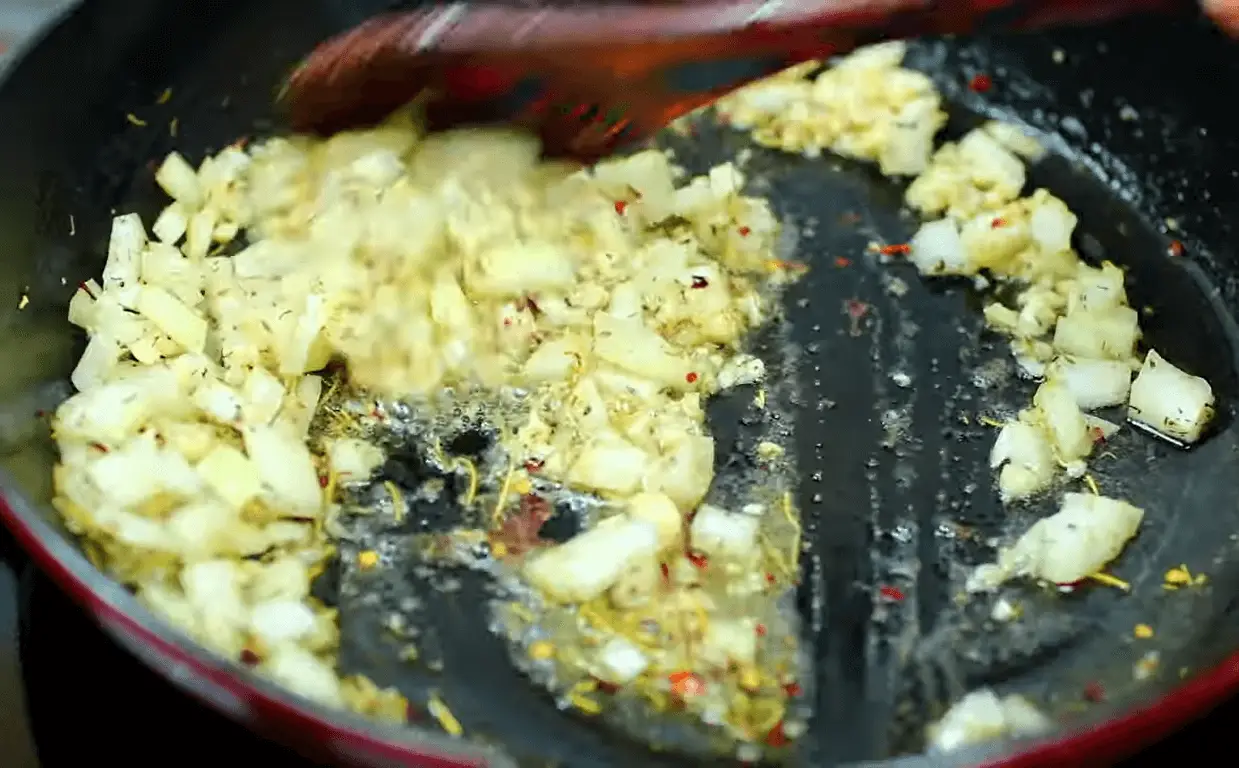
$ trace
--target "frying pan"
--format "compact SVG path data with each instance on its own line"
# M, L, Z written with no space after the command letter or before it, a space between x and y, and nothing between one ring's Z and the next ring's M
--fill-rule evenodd
M1032 169L1032 183L1053 190L1081 216L1076 246L1087 259L1111 258L1129 268L1132 304L1144 308L1147 340L1177 364L1211 380L1220 400L1218 430L1188 453L1125 431L1112 444L1115 457L1096 466L1103 490L1147 508L1145 528L1115 567L1130 593L1093 585L1064 595L1011 586L1026 611L1018 622L993 622L988 600L954 601L962 574L1049 509L1040 504L1001 509L984 462L993 435L976 417L1007 414L1026 403L1033 385L1010 375L1003 345L982 330L975 296L966 284L921 282L910 270L862 258L869 241L904 242L917 224L900 210L901 190L862 165L754 152L748 167L754 191L768 197L796 235L795 250L813 268L786 299L786 324L756 347L790 382L778 407L800 462L799 498L810 543L797 601L818 674L811 688L817 712L790 765L1097 765L1132 752L1239 689L1239 493L1239 427L1236 422L1239 273L1232 210L1239 196L1239 146L1226 111L1239 83L1237 51L1204 24L1157 22L1036 36L921 41L913 46L910 64L930 72L954 105L948 134L958 134L988 115L1022 122L1042 135L1054 153ZM701 764L697 757L657 752L565 712L511 668L505 646L486 630L486 584L464 572L446 592L413 575L412 563L363 578L346 567L330 569L315 588L340 607L343 668L401 688L412 700L409 727L380 725L308 703L188 641L88 564L48 507L52 445L37 415L55 405L80 344L63 318L73 286L99 272L112 210L156 211L151 165L174 147L195 158L244 136L274 132L271 97L282 76L316 41L391 4L336 0L256 0L244 3L91 0L66 15L26 56L0 90L0 248L7 260L0 287L6 366L0 384L5 522L42 567L115 638L186 691L319 762L352 766L680 766ZM978 684L1025 694L1062 725L1048 740L994 744L944 757L922 756L924 725ZM698 171L749 146L740 134L703 123L695 137L667 137L683 164ZM739 396L711 407L722 476L736 468L752 438ZM382 619L413 604L437 671L401 662L380 627ZM446 526L454 510L429 506L409 514L406 527L358 530L366 542L397 548L415 531ZM431 687L442 692L471 738L456 741L438 732L419 706ZM1164 590L1162 572L1181 563L1209 578L1201 587ZM391 480L408 482L429 471L412 450L384 468ZM976 74L989 75L995 87L977 94L967 86ZM1137 623L1154 628L1153 638L1132 637ZM461 443L485 444L484 429Z

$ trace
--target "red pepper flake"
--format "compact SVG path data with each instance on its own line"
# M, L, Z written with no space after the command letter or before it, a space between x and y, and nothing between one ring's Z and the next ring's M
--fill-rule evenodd
M492 539L503 543L511 555L518 556L548 543L540 538L540 530L552 515L552 509L549 501L533 493L521 495L518 512L505 518L499 530L492 534Z
M890 244L879 248L879 253L889 256L896 255L905 255L910 253L911 249L910 245L906 244Z
M772 585L776 582L776 578L774 574L768 571L765 575L766 580L768 584Z
M995 217L991 222L991 228L994 229L1005 227L1008 223L1006 219L1001 217Z
M105 445L101 443L95 442L90 444L90 447L101 452L105 453L109 453L109 448Z
M667 563L661 561L660 566L660 571L662 579L665 584L669 584L670 580L670 569Z
M850 325L849 332L852 337L859 337L863 334L862 321L870 311L870 305L858 299L853 298L845 301L843 307L845 313L849 319Z
M991 90L993 86L993 81L991 77L985 74L977 74L970 80L969 89L977 93L985 93Z
M1094 703L1104 701L1105 697L1105 692L1103 687L1100 682L1092 681L1085 685L1083 692L1084 700Z
M681 697L697 696L705 693L705 681L698 675L690 671L681 671L670 674L668 678L674 694Z
M240 661L247 666L254 666L260 663L261 659L257 653L251 649L245 648L240 653Z
M784 731L783 722L781 719L768 733L765 738L765 741L768 746L775 748L780 748L786 746L789 741Z
M89 287L87 283L83 281L79 283L78 288L92 298L95 298L95 296Z
M1106 439L1104 432L1100 427L1093 426L1088 430L1091 438L1094 443L1104 443Z
M697 373L693 372L688 372L685 377L685 381L690 384L695 383L699 378Z
M703 289L709 286L709 280L703 276L693 275L691 279L691 289Z
M614 208L616 213L623 216L625 212L628 205L628 201L618 200L614 202Z
M784 684L784 690L787 695L793 697L798 697L802 695L803 691L802 687L794 681Z
M743 237L747 237L751 232L751 228L747 226L742 226L738 229L738 233Z
M326 488L329 483L329 476L325 474L319 474L318 481L320 488Z
M510 327L512 323L512 322L511 318L509 318L505 317L502 322L503 326L506 327Z
M535 473L540 471L544 465L544 461L540 459L532 458L526 461L524 465L527 472L531 473Z
M686 553L686 557L693 565L699 569L704 569L708 567L709 561L707 555L691 550Z
M766 626L762 623L758 623L755 628L756 636L762 637L766 636L768 631Z
M1181 241L1176 239L1171 241L1168 248L1168 252L1171 256L1180 257L1184 255L1185 247Z
M35 414L37 418L42 418L46 416L47 415L46 411L42 410L36 410Z
M881 585L879 592L883 597L896 602L903 600L905 596L903 592L896 587L889 585Z
M851 265L851 260L845 257L840 256L835 258L834 265L839 268L845 268Z

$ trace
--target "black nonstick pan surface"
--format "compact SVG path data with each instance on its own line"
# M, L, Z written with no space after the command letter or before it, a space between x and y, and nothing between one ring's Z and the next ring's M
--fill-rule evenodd
M816 667L814 719L791 763L941 765L945 759L922 757L924 726L961 695L980 684L1028 696L1063 725L1050 743L1004 744L950 758L1020 765L1094 764L1134 749L1239 687L1239 619L1239 524L1236 337L1239 279L1231 215L1239 195L1239 144L1229 124L1239 76L1239 51L1206 25L1157 21L1038 36L923 41L914 45L910 64L931 73L952 100L952 135L991 115L1022 122L1044 136L1054 153L1032 169L1032 184L1049 188L1080 215L1076 247L1088 259L1110 258L1129 269L1132 306L1145 307L1146 340L1181 366L1210 379L1220 399L1219 429L1190 453L1125 431L1113 443L1114 458L1095 467L1102 489L1147 509L1143 532L1114 567L1130 593L1094 586L1063 594L1012 586L1026 611L1016 623L991 621L992 598L954 601L963 573L992 556L989 540L1023 530L1051 504L1002 510L985 463L993 435L978 417L1010 413L1027 402L1033 386L1004 371L1006 346L983 330L976 296L967 285L921 282L910 269L862 258L870 241L904 242L917 225L901 208L901 190L866 167L830 159L811 161L755 150L747 167L753 183L797 234L796 257L813 267L787 298L784 338L757 348L794 383L780 408L800 459L799 499L810 541L798 602ZM194 160L237 139L279 130L271 99L283 75L316 41L384 6L380 3L270 0L240 4L93 0L72 13L31 51L0 90L0 251L7 260L0 287L6 362L0 396L26 405L30 421L57 396L81 342L63 319L72 289L100 270L112 210L156 211L152 166L174 147ZM485 584L466 573L449 593L430 589L410 562L374 575L333 568L318 587L341 611L344 668L400 688L414 703L410 727L393 729L307 705L168 629L87 564L46 506L52 453L46 436L14 414L13 437L5 448L5 520L42 566L127 646L177 683L252 727L325 762L364 766L453 765L677 766L698 764L685 755L658 754L559 709L509 665L506 647L486 630ZM722 474L746 451L755 429L745 393L712 406ZM695 137L666 137L685 166L699 171L751 146L741 134L703 124ZM404 663L380 626L395 611L424 627L433 666ZM455 510L427 506L400 528L363 530L367 542L398 548L411 534L448 525ZM441 692L473 740L449 740L415 711L432 688ZM411 483L429 471L412 449L387 468L390 479ZM1193 589L1164 590L1163 572L1182 563L1208 580ZM977 73L995 85L982 95L967 87ZM1155 629L1151 639L1132 636L1138 623Z

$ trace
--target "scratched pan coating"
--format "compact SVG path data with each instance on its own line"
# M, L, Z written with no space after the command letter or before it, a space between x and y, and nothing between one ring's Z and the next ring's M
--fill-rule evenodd
M917 223L901 210L901 189L862 165L826 159L811 161L755 149L745 166L754 192L768 197L793 234L794 256L812 267L786 298L784 321L757 339L758 350L786 376L785 398L769 410L790 431L801 479L798 495L810 542L798 604L816 667L816 716L795 762L822 765L900 759L916 765L924 724L965 691L982 683L1026 694L1071 728L1153 700L1185 671L1205 669L1239 646L1236 475L1239 449L1232 412L1237 392L1234 334L1239 282L1229 210L1237 198L1237 143L1215 105L1239 72L1220 39L1202 28L1131 23L1111 31L979 41L929 41L915 45L911 63L931 73L953 102L950 133L958 134L987 114L1020 120L1044 134L1056 153L1031 171L1032 182L1059 194L1081 217L1076 246L1089 258L1110 258L1129 268L1132 305L1151 308L1143 320L1148 340L1176 362L1210 379L1221 399L1218 434L1189 454L1125 431L1112 445L1116 457L1095 463L1101 488L1147 509L1145 528L1114 570L1133 585L1131 595L1096 586L1061 596L1015 585L1006 593L1026 605L1023 620L998 626L989 621L990 597L960 607L953 599L967 570L992 555L987 543L1023 531L1051 502L1002 510L984 461L994 434L977 417L1007 415L1027 403L1034 385L1015 379L1001 341L982 331L977 297L966 284L922 282L907 266L880 264L865 252L870 242L903 243ZM29 286L32 311L8 314L9 391L66 375L75 343L63 318L72 287L100 269L110 209L158 210L147 164L176 147L195 160L238 137L272 132L271 95L280 77L314 42L372 10L366 3L268 1L222 6L192 1L172 11L141 3L149 18L110 36L93 79L68 86L67 69L48 68L46 91L66 95L17 122L0 153L8 173L0 179L0 241L10 258L5 297ZM471 734L491 741L527 765L692 766L690 757L651 754L638 744L562 711L511 668L504 646L486 630L486 586L472 574L427 575L409 565L362 579L348 567L333 568L317 587L340 605L344 666L413 695L438 688ZM700 171L750 146L741 134L703 124L696 138L664 137L685 166ZM733 471L753 426L743 411L751 393L740 393L711 406L722 474ZM394 611L427 628L422 653L443 663L441 672L402 662L386 628ZM46 498L47 444L40 442L8 454L4 464L37 500ZM414 531L449 526L457 511L424 503L402 529L361 531L371 543L397 549ZM1180 562L1210 575L1205 588L1166 593L1161 573ZM1132 668L1151 649L1160 652L1159 673L1138 683ZM1177 219L1186 255L1169 257L1166 217ZM976 72L991 75L996 88L981 96L965 86ZM416 477L419 458L409 453L390 471ZM1155 638L1135 642L1130 631L1139 622L1155 627ZM1104 702L1084 703L1085 686L1106 691ZM125 122L127 112L148 121L144 130ZM166 87L173 91L166 104L152 103Z

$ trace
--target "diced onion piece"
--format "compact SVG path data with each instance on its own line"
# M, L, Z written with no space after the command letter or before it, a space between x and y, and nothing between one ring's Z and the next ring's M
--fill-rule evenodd
M601 595L621 578L638 560L655 556L658 549L658 537L656 528L646 521L620 518L606 521L564 543L547 549L532 557L523 570L531 584L553 599L565 603L587 602Z
M645 490L662 492L674 501L682 511L694 509L706 495L713 478L715 447L713 439L705 435L682 434L666 441L662 448L662 456L645 474L643 482Z
M198 463L197 472L211 489L225 502L238 511L262 492L262 481L257 468L241 451L229 445L219 444Z
M184 457L174 452L157 448L153 435L148 433L132 440L125 445L101 456L89 464L86 469L87 475L108 502L124 508L134 508L162 493L170 493L182 498L190 497L200 488L200 481Z
M293 692L324 705L338 707L343 704L340 681L332 667L306 650L296 645L286 643L278 646L261 667L273 680L285 686Z
M102 385L112 374L124 352L120 345L108 336L96 335L91 338L83 354L71 375L71 382L78 391L84 391Z
M620 610L629 610L647 605L657 592L662 579L659 564L654 556L637 558L625 570L618 580L609 588L610 601Z
M942 718L928 728L929 748L930 753L952 752L967 746L1005 738L1034 735L1048 731L1052 726L1052 721L1021 696L1010 695L1000 699L990 688L982 688L968 694L950 708Z
M1012 220L1004 226L994 227L994 214L986 212L966 220L960 230L960 236L972 273L982 269L989 270L1000 275L1011 274L1017 270L1017 257L1028 247L1030 240L1028 228L1022 221Z
M187 565L180 573L180 580L187 600L199 617L198 628L200 638L214 648L233 654L238 654L243 640L242 633L248 623L248 614L243 595L243 585L244 577L239 563L216 559Z
M580 488L622 496L626 496L638 488L650 458L642 449L615 435L607 435L586 444L573 462L566 478L570 484Z
M170 197L184 205L189 211L195 211L203 205L204 197L195 169L178 152L171 152L156 171L155 178L156 182Z
M114 380L80 393L67 400L57 411L56 432L59 437L111 445L119 444L135 432L158 410L158 400L153 397L148 380L140 378ZM163 381L175 393L175 378L169 373Z
M1106 565L1119 556L1128 541L1135 536L1144 515L1142 510L1126 502L1088 493L1067 493L1057 513L1034 524L1016 543L1012 548L1001 553L999 561L1005 572L1015 576L1027 576L1058 584L1073 584L1104 569Z
M1030 216L1029 224L1031 236L1043 254L1054 254L1070 250L1072 236L1079 219L1073 214L1062 200L1040 191L1033 199L1035 206Z
M1053 342L1055 349L1064 354L1088 358L1126 361L1132 358L1135 346L1140 337L1139 317L1135 310L1125 306L1118 306L1102 310L1077 310L1060 319L1056 327Z
M1033 402L1039 416L1040 423L1050 437L1058 460L1065 463L1088 457L1091 452L1093 444L1084 416L1068 389L1055 381L1047 381L1040 386L1034 397Z
M495 297L501 296L516 297L543 291L563 291L571 287L575 279L575 268L571 252L564 248L550 243L535 242L531 243L511 243L493 247L481 254L466 275L466 287L469 292L480 296Z
M243 413L243 401L239 394L233 389L217 379L211 378L203 382L193 393L192 400L196 407L216 422L232 426L241 422Z
M1126 402L1131 388L1131 369L1127 362L1111 360L1096 360L1066 356L1056 359L1047 369L1048 380L1060 382L1070 393L1081 410L1092 410L1119 405Z
M736 664L746 668L756 662L758 633L755 619L737 619L733 620L717 618L711 621L707 627L702 643L701 654L705 662L724 669L731 664Z
M141 256L147 242L147 236L139 214L123 214L113 219L108 249L108 257L102 273L102 281L104 289L114 289L137 286L140 274Z
M643 492L633 496L628 500L627 513L629 517L651 523L658 532L660 549L665 550L677 545L682 537L683 519L674 501L665 494L659 493Z
M982 130L990 137L1012 152L1028 161L1036 161L1042 158L1047 151L1043 144L1034 136L1025 131L1020 125L999 121L989 121L982 126Z
M595 317L594 330L594 352L601 359L624 370L656 381L662 385L681 389L687 386L688 374L692 372L688 361L681 357L661 335L638 319L621 319L600 313Z
M751 558L756 551L760 519L756 516L735 513L704 503L698 508L690 527L691 547L711 557L721 557L742 561Z
M988 182L987 186L991 186L1010 190L1016 195L1025 186L1026 172L1023 162L1006 147L997 141L988 132L979 129L968 132L958 144L960 155L973 172L977 182Z
M717 373L716 382L720 390L727 390L740 386L757 383L765 377L766 369L764 362L759 358L749 355L741 354L729 360Z
M331 441L327 447L327 454L332 472L343 481L361 481L369 477L384 461L384 454L381 449L369 442L355 438L339 438Z
M565 339L554 339L541 344L526 361L522 370L523 377L530 383L538 383L568 379L578 359L572 343Z
M1215 397L1210 384L1203 378L1186 373L1163 358L1156 351L1150 350L1145 359L1143 366L1132 385L1127 417L1135 423L1182 444L1191 444L1198 441L1214 415Z
M630 682L640 675L649 665L649 658L634 644L620 637L613 637L603 645L598 654L599 672L598 677L613 684L622 685Z
M185 350L192 353L202 353L205 348L208 325L206 320L170 293L162 288L144 285L139 295L137 303L137 311Z
M1012 501L1027 498L1047 488L1052 482L1057 468L1051 443L1039 429L1021 421L1014 421L1005 425L1000 432L991 451L989 459L991 468L1000 468L999 489L1003 501Z
M189 216L182 204L175 202L164 208L152 226L152 232L161 242L170 245L174 245L185 235L188 228Z
M1078 265L1075 279L1069 293L1068 314L1079 310L1098 312L1128 305L1123 271L1111 262L1104 262L1099 269L1083 263Z
M102 289L96 286L94 294L86 288L80 288L76 290L70 300L68 311L68 318L69 322L83 329L90 329L94 324L96 301L93 295L97 295Z
M244 436L246 452L257 468L266 489L277 503L286 507L293 517L315 518L321 514L323 498L312 456L305 445L279 429L263 425L258 425L245 429Z
M259 603L251 607L249 627L254 636L269 648L297 641L311 634L315 630L316 618L313 610L299 600L277 599Z
M242 417L245 422L251 424L269 424L280 410L285 396L285 389L279 380L272 373L261 367L254 367L250 371L242 387Z
M214 208L207 207L196 212L189 218L185 245L183 247L185 255L189 258L195 260L200 260L206 257L213 241L213 237L219 214Z
M957 223L953 219L944 218L922 225L910 242L910 258L920 273L927 275L966 275L977 271L970 266Z

